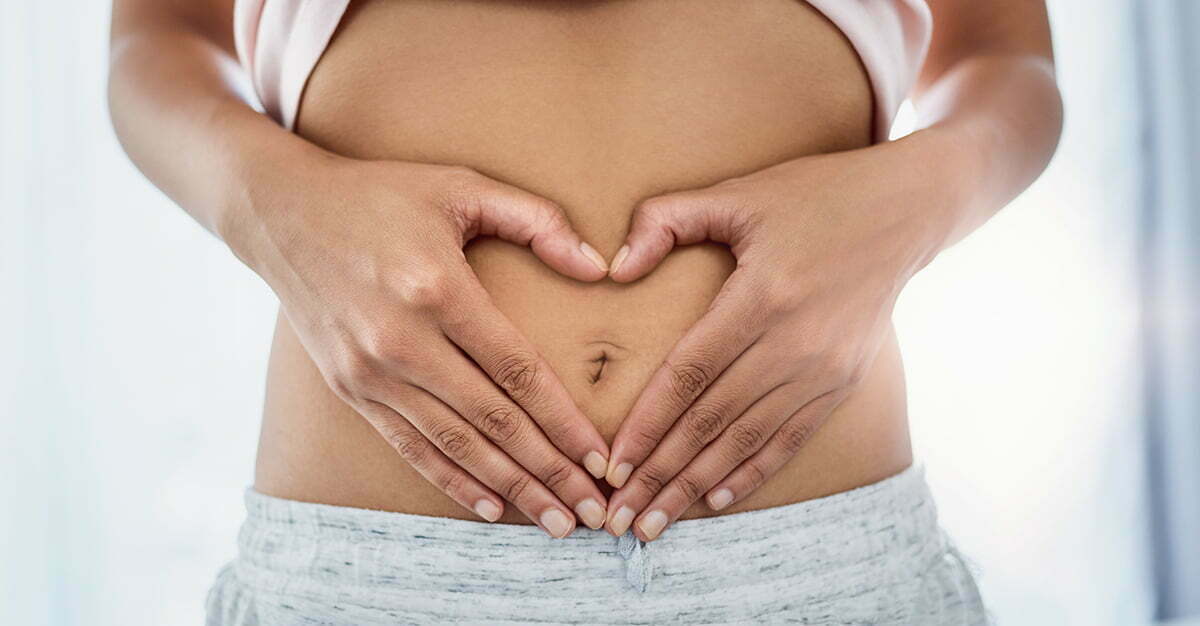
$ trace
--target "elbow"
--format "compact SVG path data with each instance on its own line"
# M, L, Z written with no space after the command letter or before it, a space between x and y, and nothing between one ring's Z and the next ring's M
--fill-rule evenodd
M1042 146L1040 152L1043 157L1037 168L1038 174L1046 167L1058 148L1064 131L1066 113L1063 95L1057 81L1054 63L1050 56L1042 55L1026 55L1017 61L1027 67L1022 73L1028 76L1025 91L1028 99L1027 104L1033 114L1026 116L1024 123L1032 127L1025 136L1036 138L1036 142Z
M130 58L136 45L137 36L128 34L115 37L111 40L105 92L105 99L110 123L117 138L122 147L128 155L130 148L128 142L130 131L130 122L134 116L131 111L132 87L137 78L131 75Z

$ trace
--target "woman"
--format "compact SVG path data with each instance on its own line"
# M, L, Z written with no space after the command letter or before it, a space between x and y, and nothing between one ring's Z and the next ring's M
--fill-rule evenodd
M256 472L237 560L222 571L209 597L209 624L502 622L607 623L686 622L985 623L987 618L970 573L943 531L909 444L902 368L889 313L905 282L940 252L985 221L1039 174L1054 151L1062 121L1043 3L958 0L681 0L601 1L515 0L211 1L115 0L110 98L115 127L129 154L149 178L228 245L280 298ZM922 129L897 141L885 141L897 106L911 88Z

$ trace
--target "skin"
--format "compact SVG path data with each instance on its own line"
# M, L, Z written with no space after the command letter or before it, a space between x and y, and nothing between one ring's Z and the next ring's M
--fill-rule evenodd
M462 164L559 204L580 234L609 256L621 246L637 202L667 190L700 187L800 156L849 150L869 144L872 112L869 83L856 54L835 27L805 4L789 0L759 0L752 11L726 0L641 0L634 2L552 3L511 0L381 0L355 4L315 67L299 104L296 134L331 152L352 159ZM702 243L676 249L648 276L631 283L574 281L554 272L527 250L490 238L477 238L464 250L469 264L500 311L528 338L602 436L610 440L672 345L703 315L736 261L724 244ZM254 489L293 500L439 516L459 516L462 507L447 499L380 442L358 413L331 393L285 312L277 326L270 361ZM803 500L875 482L910 464L899 353L891 342L858 392L842 405L819 441L737 507L762 508ZM717 514L700 501L683 516ZM498 521L522 524L527 518L512 509ZM352 258L359 246L340 243L338 253ZM580 525L599 526L603 516L590 520L579 510Z
M1044 3L1032 1L979 3L966 0L931 0L935 24L931 50L913 95L921 118L920 129L901 140L836 154L801 158L704 188L650 198L637 207L628 239L612 263L611 275L617 282L635 281L653 268L673 246L712 239L729 244L739 263L706 315L676 345L641 395L613 442L607 481L620 488L610 499L606 527L619 536L632 518L637 537L652 541L691 504L703 496L715 511L752 493L804 447L835 408L855 389L880 345L897 296L910 278L943 250L986 221L1039 175L1055 150L1062 126L1062 103L1054 79L1052 51Z
M1057 94L1048 70L1049 48L1035 53L1041 4L1010 3L998 8L933 3L940 33L920 85L924 130L903 141L866 149L849 126L841 139L788 147L733 169L684 162L650 177L666 188L604 199L571 195L585 184L565 170L525 170L479 155L431 154L429 145L365 124L366 115L347 116L369 136L360 138L321 114L319 90L302 105L299 137L248 109L233 85L225 6L207 12L194 3L116 2L111 100L115 126L129 153L152 180L219 236L279 294L283 310L267 399L282 414L320 413L310 423L282 422L267 412L257 489L287 497L435 514L433 500L370 446L377 442L464 508L486 499L502 511L504 499L555 536L541 517L549 509L584 520L588 499L607 512L610 532L615 511L663 511L667 520L717 513L695 504L701 494L730 486L738 495L721 513L775 505L830 493L882 478L905 466L907 441L895 388L901 382L888 313L903 280L951 241L978 225L1040 172L1057 136ZM551 352L561 338L542 334L540 319L519 296L521 286L562 273L564 300L539 308L571 306L573 290L605 277L604 260L593 265L567 221L614 260L611 278L632 294L626 310L642 310L666 292L683 315L655 329L671 341L644 347L645 374L628 374L633 393L610 387L602 403L559 374L568 359ZM305 462L333 475L356 454L381 467L348 470L324 492L301 475ZM576 467L594 449L619 490L609 498ZM416 495L410 500L353 490L387 475ZM636 206L628 233L609 211L587 212L586 205ZM894 210L889 221L846 219L882 203ZM686 378L653 372L663 362L705 374ZM495 239L466 243L475 235L494 235L531 248L537 259ZM739 350L739 345L769 346L788 341L788 352ZM710 333L719 349L698 353L690 347ZM870 462L843 452L855 442L873 453ZM664 257L673 244L708 239L730 243L692 245ZM342 410L367 418L361 439ZM613 474L625 462L639 467L626 482ZM607 281L595 286L616 302L624 296ZM759 460L729 473L744 450ZM189 162L179 160L171 145L191 145ZM800 128L801 132L833 117L830 109ZM939 190L913 184L931 179L947 181ZM353 254L328 255L330 241ZM610 464L605 441L617 430ZM665 160L654 153L641 170ZM689 283L688 294L667 291ZM768 395L764 372L775 378ZM647 187L631 177L629 189Z
M464 167L343 158L296 137L248 107L232 72L231 4L122 0L114 3L109 98L114 127L127 153L150 179L223 241L275 291L309 354L314 356L330 389L359 412L397 453L454 500L489 521L500 518L506 499L556 538L571 533L577 510L603 511L605 497L581 465L600 477L608 454L607 443L572 401L538 353L495 308L462 254L465 243L476 235L489 235L527 247L553 269L582 282L605 277L606 263L582 243L555 204ZM356 255L328 255L328 245L337 240L358 251ZM189 145L189 159L181 160L172 151L179 145ZM358 212L348 217L324 210L331 205Z

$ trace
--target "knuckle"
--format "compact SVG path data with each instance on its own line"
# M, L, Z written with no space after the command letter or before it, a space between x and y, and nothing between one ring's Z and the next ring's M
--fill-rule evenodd
M521 472L506 482L502 490L502 494L509 502L516 502L529 488L533 480L532 476L524 472Z
M653 450L661 442L661 436L639 428L632 430L626 435L631 441L633 449L637 450L648 451Z
M566 462L559 462L553 464L541 477L543 484L551 490L557 492L568 483L573 474L572 466Z
M403 341L399 340L391 330L377 325L373 331L369 332L363 340L363 349L365 353L358 364L360 370L369 369L373 376L377 369L376 364L392 364L404 362L409 358Z
M363 391L375 387L379 377L378 370L370 360L360 353L344 357L339 365L339 375L333 377L334 391L346 397L356 397Z
M643 489L651 494L657 493L661 491L666 482L664 476L658 469L651 466L643 466L641 471L637 472L636 480Z
M681 494L686 498L689 503L697 500L705 493L706 489L702 482L690 474L686 472L677 476L674 481Z
M350 377L343 374L329 377L327 380L328 385L333 393L344 402L356 405L361 398L356 384Z
M671 388L677 399L689 402L693 399L710 383L712 378L708 369L696 363L684 363L680 364L668 364Z
M785 450L789 453L794 454L800 450L811 438L815 431L815 426L807 420L798 418L794 420L786 426L782 434L782 438L781 442Z
M442 451L449 457L457 461L463 461L470 456L472 447L470 434L466 426L458 424L453 424L437 431L435 437Z
M428 442L420 432L410 428L406 428L394 423L386 423L377 427L388 444L405 460L414 465L423 459L426 454Z
M725 421L724 412L720 409L710 405L704 404L695 406L688 410L683 420L684 430L697 447L702 447L714 439L722 429Z
M524 399L537 394L539 385L539 366L537 358L527 353L521 352L514 352L497 362L495 380L511 397L519 402Z
M745 458L757 450L764 440L765 434L761 427L743 420L731 425L729 431L729 437L732 450L739 458Z
M672 214L678 201L674 195L670 196L659 196L642 200L634 208L632 219L631 231L637 231L645 233L657 245L668 247L675 241Z
M465 474L459 471L451 471L447 473L439 487L443 493L450 495L461 493L463 489L466 479Z
M731 212L734 218L731 224L731 236L738 237L746 237L755 232L763 232L764 223L766 219L766 212L760 203L754 202L734 201L732 205L733 211ZM736 185L743 181L729 180L730 185ZM733 197L737 198L742 194L735 193Z
M433 262L429 262L419 269L410 269L393 279L393 287L399 301L410 308L421 310L436 310L446 303L448 279L444 270L437 267Z
M540 222L541 230L549 232L555 232L568 228L568 223L564 214L560 206L551 200L539 197L530 198L530 207L536 214Z
M742 467L742 469L751 489L761 486L767 480L767 475L765 471L761 466L759 462L747 462Z
M516 413L511 407L504 405L495 405L481 409L480 414L480 426L487 437L498 444L502 445L509 442L518 431L520 421Z
M423 461L427 453L428 445L427 441L423 437L406 435L398 438L392 441L393 446L402 458L414 466Z

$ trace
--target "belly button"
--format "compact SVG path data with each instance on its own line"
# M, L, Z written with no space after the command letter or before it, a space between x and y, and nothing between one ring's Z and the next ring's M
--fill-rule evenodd
M587 344L588 349L596 351L597 355L587 361L590 367L589 375L591 384L594 385L598 384L608 373L610 362L616 360L618 355L626 350L622 347L607 341L594 341Z
M593 365L593 369L591 373L591 384L596 385L604 374L605 367L608 361L608 357L606 353L602 352L600 356L590 361Z

